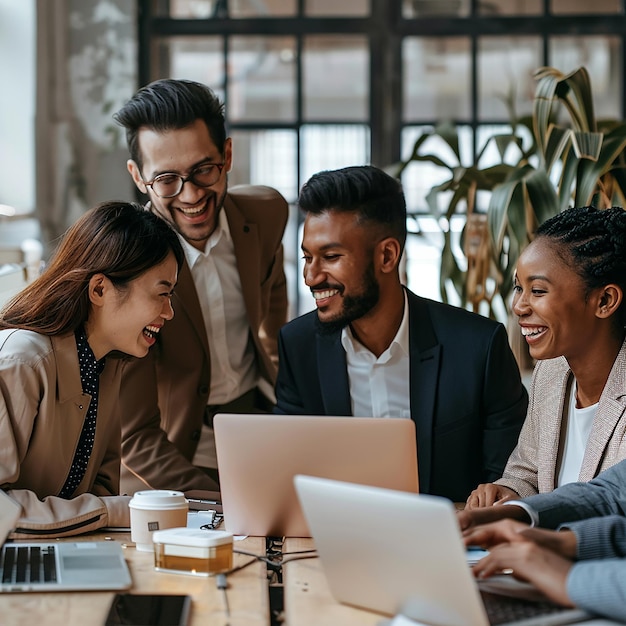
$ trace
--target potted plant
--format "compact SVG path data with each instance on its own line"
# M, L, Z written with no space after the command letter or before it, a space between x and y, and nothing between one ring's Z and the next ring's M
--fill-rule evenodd
M511 292L513 273L520 253L531 240L537 226L551 216L571 206L583 206L592 204L599 208L624 204L626 193L626 123L614 121L595 121L591 82L587 71L583 66L566 75L554 68L544 67L534 72L537 84L533 107L533 133L536 149L534 165L530 159L522 161L510 171L505 180L493 188L487 212L493 257L499 272L498 289L506 303Z
M493 304L497 296L509 313L514 271L520 253L532 239L537 226L551 216L571 206L594 205L601 208L616 205L623 206L626 196L626 123L615 121L597 121L594 112L591 81L584 66L566 75L553 67L542 67L535 72L536 88L531 119L517 119L510 104L512 132L492 137L500 156L500 163L487 167L481 167L485 146L471 167L461 167L456 128L443 124L419 137L409 158L392 168L397 176L413 161L428 161L449 170L450 176L444 183L433 187L427 197L428 208L443 226L444 244L441 260L440 283L442 298L446 302L446 284L452 283L459 294L463 307L471 304L476 311L480 302L487 302L489 316L497 317ZM465 211L467 218L461 243L467 259L466 270L460 267L452 251L449 224L453 215ZM435 155L423 153L422 146L431 135L437 135L450 147L457 162L447 162ZM474 200L478 191L489 192L490 198L486 211L476 212ZM511 145L517 150L518 157L513 163L503 157ZM448 191L449 200L442 210L439 195ZM526 354L516 351L521 366L527 367ZM524 128L532 138L530 147L524 147Z

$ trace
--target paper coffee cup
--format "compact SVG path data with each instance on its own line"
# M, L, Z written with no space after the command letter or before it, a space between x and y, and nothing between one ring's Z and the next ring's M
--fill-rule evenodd
M152 532L169 528L186 527L187 523L188 503L183 493L178 491L162 490L137 491L129 503L130 513L131 541L135 542L137 550L146 551L153 551Z

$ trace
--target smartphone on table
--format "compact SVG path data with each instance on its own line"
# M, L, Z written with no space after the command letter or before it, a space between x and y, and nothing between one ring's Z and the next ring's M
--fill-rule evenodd
M191 607L191 597L187 595L118 593L114 597L104 626L187 626Z

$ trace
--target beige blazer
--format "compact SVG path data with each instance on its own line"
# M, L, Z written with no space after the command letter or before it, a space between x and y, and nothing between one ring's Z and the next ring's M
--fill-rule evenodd
M199 440L210 388L210 352L202 313L189 267L185 264L181 270L173 298L174 318L166 323L160 334L159 342L146 358L133 361L126 369L120 396L122 416L122 492L132 493L136 488L203 489L215 490L215 483L191 463ZM288 216L288 204L278 192L268 187L242 186L231 189L225 199L224 207L234 245L240 279L260 376L273 387L277 368L277 334L287 317L287 295L283 261L282 239Z
M22 504L23 510L18 526L31 537L40 534L57 536L82 532L109 524L108 509L103 499L118 494L120 457L120 430L117 400L123 363L120 359L108 358L100 378L97 424L93 450L83 479L76 490L77 496L70 500L56 497L64 484L71 466L91 397L82 391L75 335L48 337L31 331L10 329L0 331L0 487Z
M565 357L538 362L533 373L528 413L520 434L517 446L512 453L501 478L495 483L511 488L523 497L555 490L557 475L563 411L569 399L569 387L574 378ZM589 481L602 471L610 467L626 457L626 340L615 361L600 399L580 470L579 481Z

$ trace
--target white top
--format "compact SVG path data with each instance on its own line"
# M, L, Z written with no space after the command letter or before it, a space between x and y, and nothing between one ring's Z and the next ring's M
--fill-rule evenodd
M571 389L568 409L563 417L565 424L564 445L557 482L557 486L578 481L582 463L595 416L598 408L598 402L586 408L576 408L576 384L572 384Z
M207 241L204 252L198 250L180 237L193 279L202 311L209 344L211 367L210 391L208 404L213 405L223 404L233 400L256 386L258 377L253 344L232 240L225 212L221 210L216 228ZM203 425L193 464L199 466L213 468L217 467L213 430Z
M404 301L404 312L400 327L390 345L378 358L356 339L348 326L342 330L341 341L346 353L352 410L353 417L389 417L410 418L409 348L408 301L405 292Z

